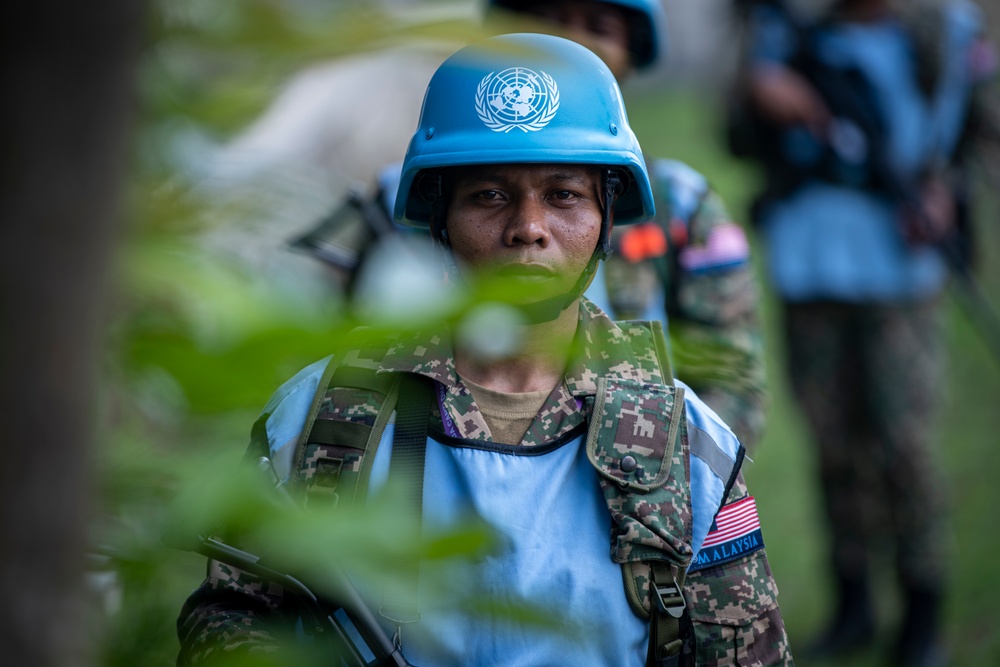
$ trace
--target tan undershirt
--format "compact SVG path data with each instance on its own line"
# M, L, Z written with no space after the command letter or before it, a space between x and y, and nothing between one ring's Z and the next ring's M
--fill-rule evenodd
M490 431L493 441L497 443L518 445L551 391L547 390L519 393L508 393L496 391L482 386L463 378L463 382L469 389Z

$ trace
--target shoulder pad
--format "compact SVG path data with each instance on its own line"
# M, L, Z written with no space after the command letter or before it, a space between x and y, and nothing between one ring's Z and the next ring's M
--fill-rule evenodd
M744 456L744 449L736 436L714 411L681 381L675 380L676 384L686 387L685 401L690 452L690 470L692 501L692 547L696 554L710 531L716 514L725 502L741 468Z
M287 480L290 470L296 442L306 420L314 398L319 388L319 383L332 357L328 357L306 367L281 386L272 396L261 414L265 419L265 430L269 453L279 479Z
M668 204L671 217L687 222L697 211L709 189L708 181L703 175L684 163L675 160L657 159L651 163L651 175L654 185L654 192Z

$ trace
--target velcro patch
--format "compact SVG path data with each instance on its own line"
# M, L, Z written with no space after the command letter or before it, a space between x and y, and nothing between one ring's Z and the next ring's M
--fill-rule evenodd
M646 222L629 227L621 236L619 243L619 249L622 256L629 262L636 263L644 260L663 256L668 251L668 242L663 230L658 224Z
M759 517L754 496L749 496L740 500L722 507L717 514L710 531L706 537L699 552L689 568L690 572L725 563L741 558L764 547Z
M704 246L686 246L680 251L679 261L684 270L691 273L707 273L735 268L746 264L749 260L750 248L744 231L739 225L729 222L720 225L710 231Z

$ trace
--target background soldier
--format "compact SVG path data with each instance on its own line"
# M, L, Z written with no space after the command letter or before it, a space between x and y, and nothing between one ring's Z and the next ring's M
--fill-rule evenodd
M949 525L945 518L943 483L932 455L933 419L942 379L942 346L938 304L949 273L945 258L968 258L967 207L963 169L976 130L984 128L978 88L995 65L995 56L982 38L977 8L965 1L894 3L883 0L842 0L816 23L803 23L780 2L747 2L748 45L739 101L733 112L729 138L734 152L760 160L768 176L767 187L755 204L755 218L767 247L771 278L784 307L788 364L793 386L816 441L837 603L828 627L807 651L814 657L837 657L873 641L876 626L870 581L870 551L887 537L894 548L895 571L904 592L904 614L894 648L894 659L905 665L940 665L946 662L938 630L947 579Z
M376 344L310 366L279 390L253 430L252 451L269 454L286 486L311 506L338 497L338 509L350 508L350 492L400 482L397 457L416 454L420 472L408 479L417 483L414 520L440 526L472 514L489 524L500 537L498 553L465 567L449 565L450 599L407 610L403 650L416 664L532 664L673 665L792 664L754 506L739 472L744 450L730 430L682 382L672 382L662 337L653 326L636 324L620 328L583 296L601 259L609 253L611 226L650 218L655 210L648 175L612 74L596 55L570 41L546 35L508 35L462 49L444 62L431 81L404 165L395 213L397 222L425 228L454 260L448 271L459 282L473 287L482 278L503 286L521 320L519 346L491 356L447 327ZM220 563L212 563L208 580L189 600L179 620L182 664L204 664L215 657L275 649L274 622L296 607L288 595ZM458 604L466 595L478 603L538 605L586 632L574 638L506 624L497 618L472 614ZM433 579L435 563L420 563L419 577ZM399 610L383 608L385 618L400 618ZM394 427L380 418L395 409Z

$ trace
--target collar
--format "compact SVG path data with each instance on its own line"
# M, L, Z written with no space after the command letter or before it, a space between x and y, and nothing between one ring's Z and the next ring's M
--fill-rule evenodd
M580 303L577 334L563 382L555 387L542 406L520 443L525 446L548 444L582 424L587 418L584 397L596 395L597 378L604 377L651 382L661 382L653 345L635 345L641 352L637 355L629 344L631 336L636 334L627 323L616 324L594 304L584 297ZM396 340L386 353L378 369L379 373L404 372L422 374L438 383L437 408L432 418L439 426L464 439L492 441L488 425L468 389L456 372L452 339L446 327L438 330L404 335Z
M629 343L634 334L627 323L615 323L597 306L584 297L580 301L576 339L564 379L571 396L579 398L596 394L596 380L602 376L646 382L663 382L656 363L655 351L650 348L633 350ZM460 383L455 367L454 353L451 335L445 327L439 330L408 334L396 340L387 352L380 365L378 372L405 372L421 374L432 379L450 389Z

